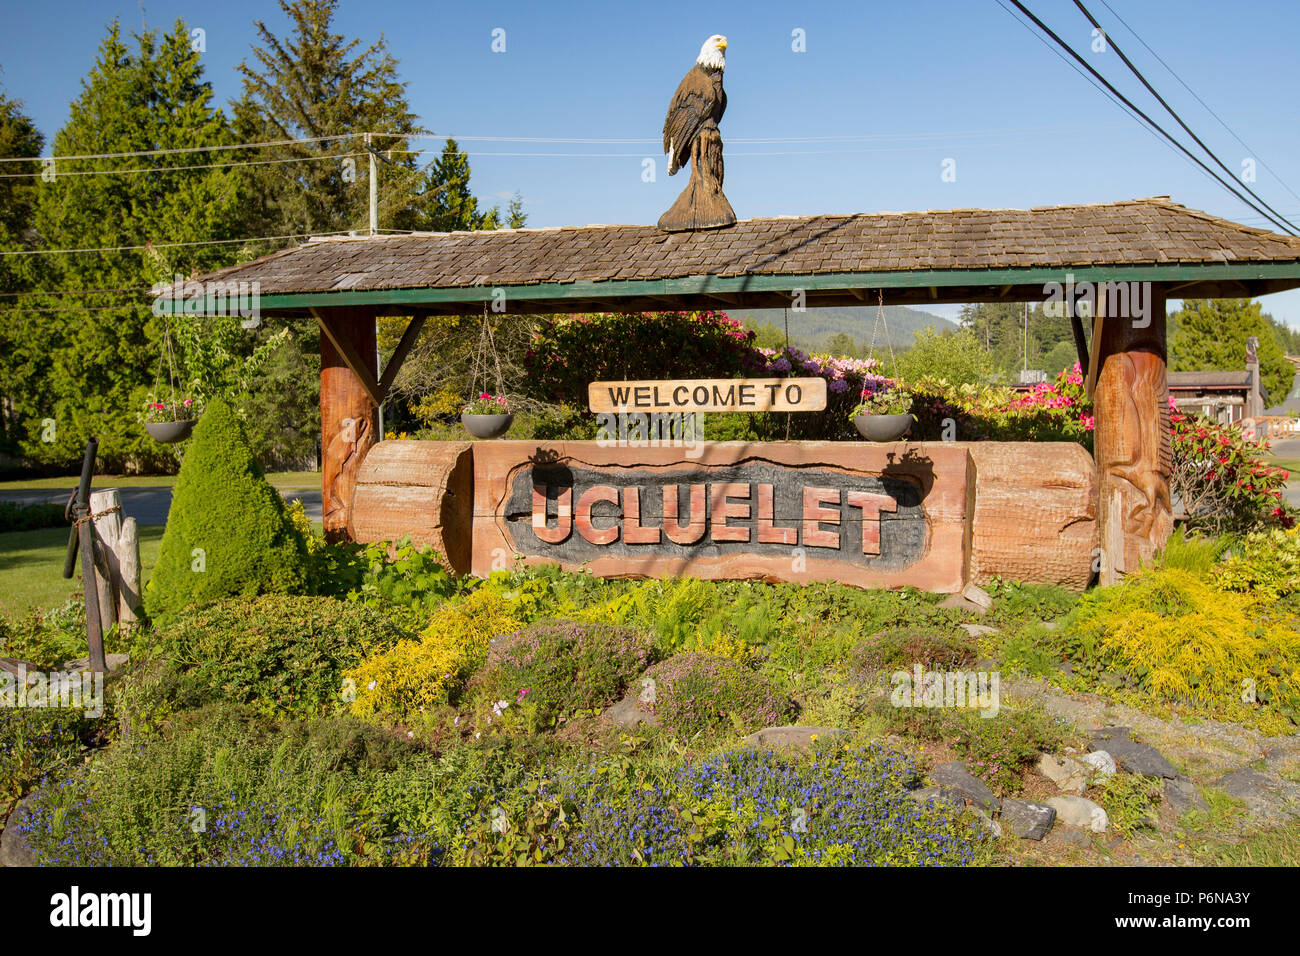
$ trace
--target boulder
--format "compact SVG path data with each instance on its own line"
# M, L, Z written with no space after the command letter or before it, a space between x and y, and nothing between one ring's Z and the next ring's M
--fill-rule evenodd
M929 772L930 779L936 784L955 792L973 804L991 812L999 810L1001 803L984 782L972 775L961 761L952 761L939 765Z
M640 707L637 695L633 694L614 704L603 713L602 717L618 726L633 728L639 726L658 728L660 724L654 713Z
M11 812L0 835L0 867L34 867L38 865L35 856L18 827L20 821L36 797L36 792L29 794L17 803Z
M1046 803L1056 811L1057 818L1066 825L1099 833L1105 832L1109 823L1107 813L1099 804L1080 796L1068 795L1049 798Z
M957 625L965 631L972 638L977 639L984 636L993 635L1000 633L998 629L993 627L983 625L968 623Z
M1000 838L1003 832L1001 825L982 809L978 807L973 806L967 808L967 813L974 815L982 829L994 838Z
M961 808L965 806L965 800L959 793L945 788L937 787L922 787L917 789L908 791L908 796L919 802L932 802L948 804L956 808Z
M845 735L844 730L838 728L818 726L797 726L791 725L765 728L745 737L743 742L746 746L767 749L808 748L818 741Z
M1052 806L1016 799L1003 799L1000 819L1005 828L1020 838L1036 840L1042 840L1051 830L1056 818L1056 811Z
M1072 757L1043 753L1040 758L1037 767L1038 772L1049 780L1060 790L1071 793L1080 794L1086 790L1091 769Z
M1204 812L1208 810L1208 806L1196 787L1186 776L1166 780L1164 788L1165 797L1176 812L1180 814L1192 811Z
M1125 727L1112 727L1093 730L1093 739L1088 746L1090 752L1106 751L1120 768L1128 772L1152 778L1176 779L1181 774L1152 746L1131 740L1130 729Z
M1117 765L1112 756L1106 750L1097 750L1081 756L1079 760L1091 768L1090 777L1094 780L1103 780L1117 773Z
M1216 782L1215 786L1230 796L1244 803L1252 816L1268 822L1282 822L1300 815L1300 785L1288 782L1280 777L1247 767L1228 773Z

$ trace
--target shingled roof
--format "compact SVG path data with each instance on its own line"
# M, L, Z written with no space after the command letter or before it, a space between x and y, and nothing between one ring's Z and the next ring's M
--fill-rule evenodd
M1200 265L1300 263L1300 239L1251 228L1158 197L1113 203L996 210L979 209L750 219L724 229L669 234L649 225L617 225L317 239L213 274L206 279L259 281L262 297L387 290L456 289L671 280L699 277L752 279L913 272L916 286L926 286L930 274L970 271L972 284L982 280L980 273L1001 270L1070 270L1176 264ZM709 288L760 289L762 285L730 283ZM949 275L942 285L957 285Z

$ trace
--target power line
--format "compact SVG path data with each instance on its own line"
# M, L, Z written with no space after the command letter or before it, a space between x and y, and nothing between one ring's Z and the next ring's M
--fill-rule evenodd
M55 254L72 254L135 251L150 249L236 244L292 239L310 238L318 236L329 236L350 235L348 231L335 231L324 233L309 233L224 240L214 240L166 243L147 243L138 245L86 248L25 250L0 252L0 256L9 256Z
M174 148L94 154L63 155L42 157L16 157L0 158L0 162L41 162L46 159L65 160L83 160L170 155L200 152L258 148L312 143L351 138L357 134L340 134L332 136L309 137L274 141Z
M193 170L240 167L301 162L312 162L361 157L363 152L279 159L164 167L144 167L127 169L60 171L55 167L55 178L65 176L95 176L142 173L157 174ZM31 178L45 175L43 171L28 173L18 173L0 174L0 178Z
M1110 45L1123 62L1151 94L1205 153L1236 182L1236 174L1225 165L1218 157L1191 129L1178 114L1147 80L1138 68L1133 64L1114 40L1109 38ZM1244 189L1289 227L1294 234L1300 234L1300 229L1284 217L1248 185L1241 183ZM1076 6L1096 29L1104 34L1104 30L1080 0L1072 0Z
M1101 0L1103 5L1151 54L1210 115L1214 117L1225 130L1250 154L1256 157L1260 165L1271 174L1295 199L1300 200L1300 196L1266 163L1258 157L1256 151L1251 148L1182 78L1105 0Z
M1112 85L1108 80L1089 64L1071 47L1018 0L1009 0L1041 30L1103 84L1130 109L1212 176L1223 186L1244 203L1267 218L1285 232L1295 233L1292 229L1270 216L1239 192L1232 184L1221 177Z

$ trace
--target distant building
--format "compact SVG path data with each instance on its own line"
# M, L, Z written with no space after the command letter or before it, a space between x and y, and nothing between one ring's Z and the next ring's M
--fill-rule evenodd
M1300 357L1286 356L1290 361L1298 367L1289 393L1281 403L1265 410L1264 415L1272 417L1280 417L1295 418L1300 417Z
M1235 371L1213 371L1169 372L1167 376L1170 394L1178 411L1202 415L1220 424L1230 424L1258 414L1249 414L1255 408L1261 408L1267 399L1267 393L1250 370Z

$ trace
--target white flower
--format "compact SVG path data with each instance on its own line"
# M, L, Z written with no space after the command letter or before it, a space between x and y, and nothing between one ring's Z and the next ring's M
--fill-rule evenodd
M501 716L504 711L510 706L508 701L504 700L499 700L494 703L492 710L495 716Z
M459 726L460 718L458 714L454 719L453 724L454 727L458 728Z
M368 689L372 691L374 690L377 684L377 681L373 680L368 684Z

